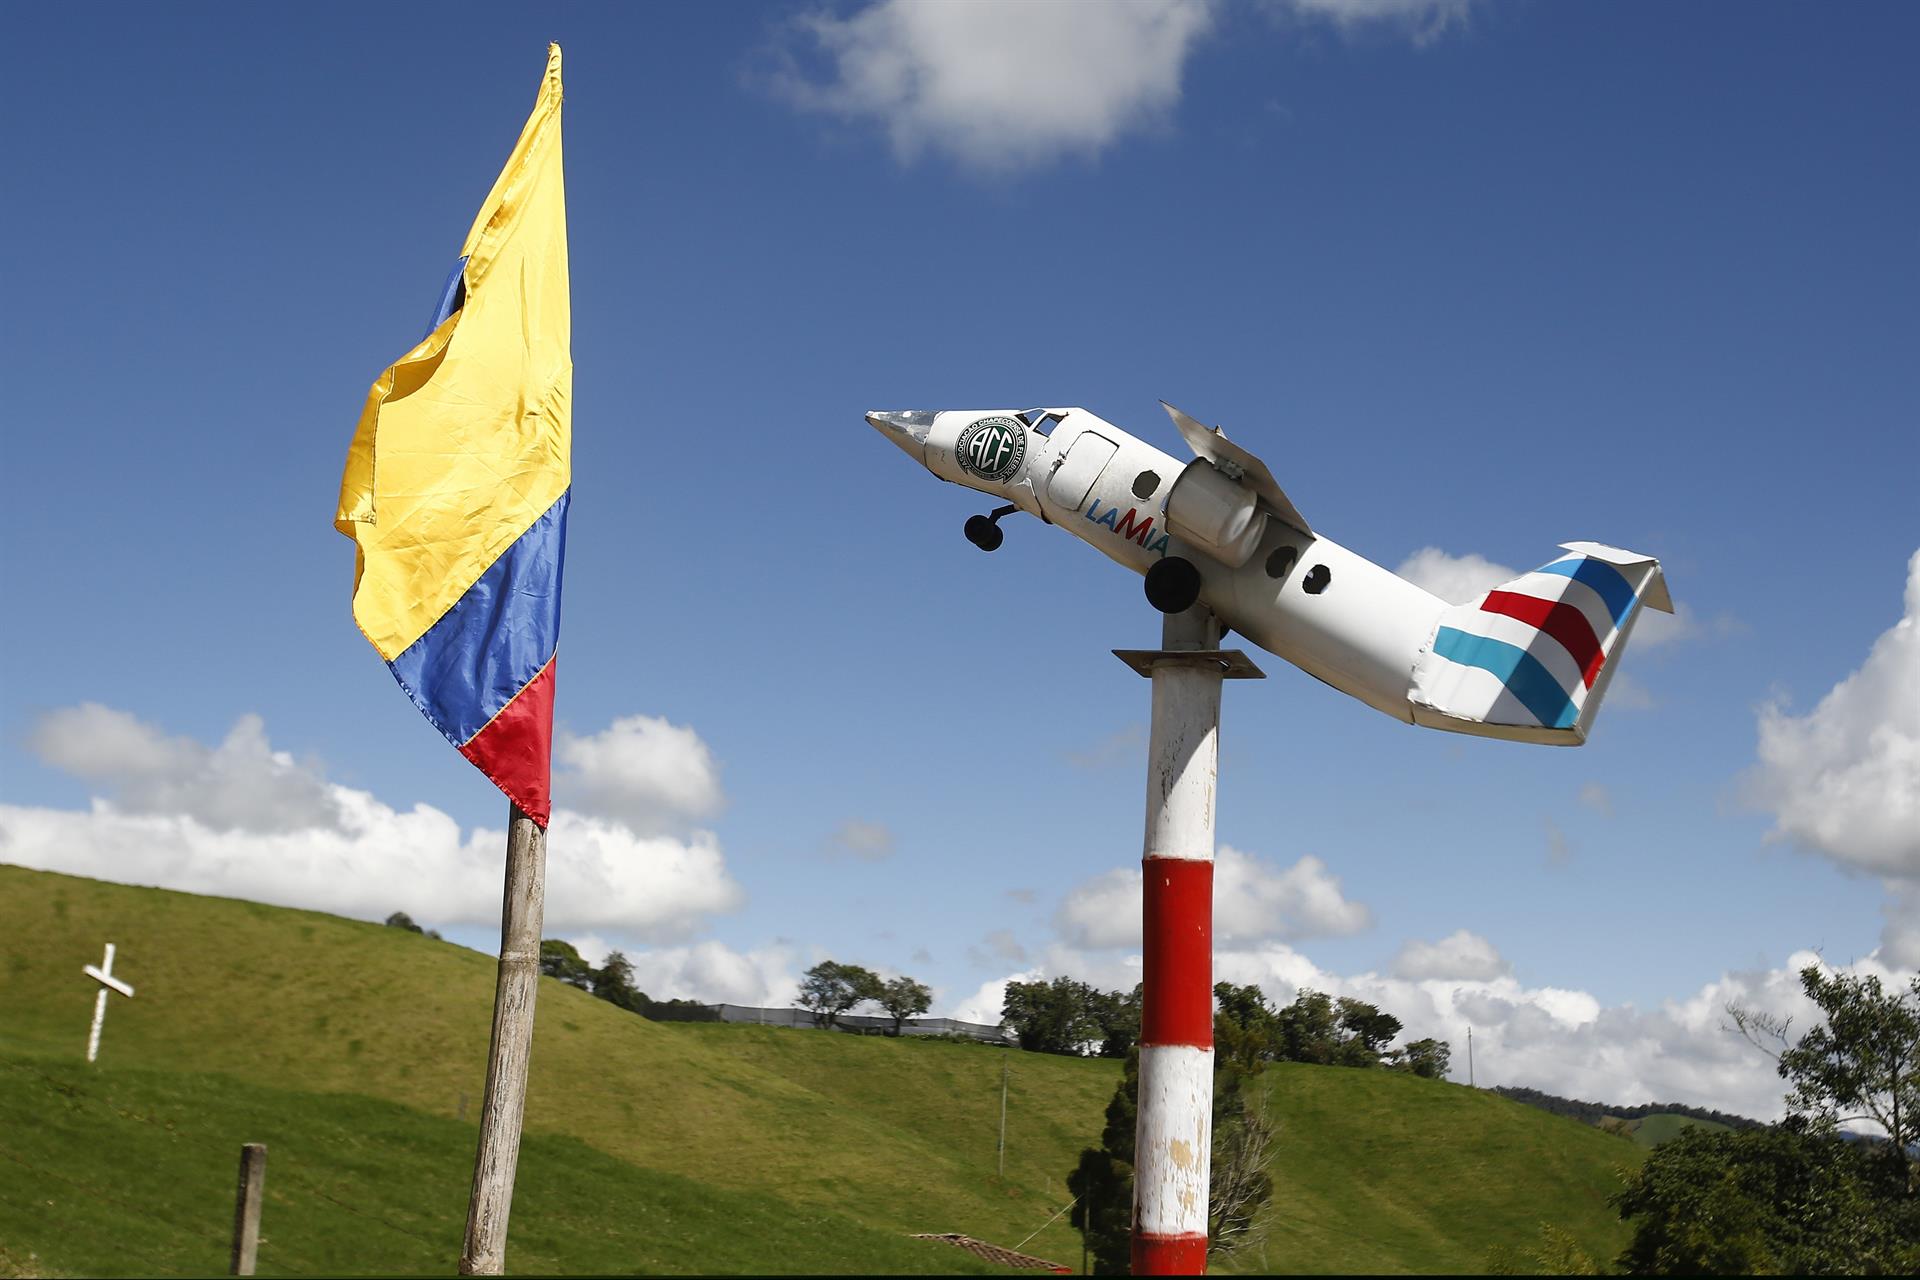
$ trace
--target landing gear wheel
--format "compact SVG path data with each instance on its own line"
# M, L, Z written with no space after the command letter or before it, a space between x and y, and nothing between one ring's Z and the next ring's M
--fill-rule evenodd
M975 515L968 518L964 526L964 532L967 540L983 551L990 552L997 550L1004 542L1004 533L992 519L983 515Z
M1193 563L1183 558L1170 556L1161 560L1149 569L1145 578L1145 594L1150 604L1164 614L1176 614L1186 611L1198 601L1201 585L1201 575Z

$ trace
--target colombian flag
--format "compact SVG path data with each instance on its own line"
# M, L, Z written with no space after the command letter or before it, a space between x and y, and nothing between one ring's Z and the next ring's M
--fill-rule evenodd
M524 812L544 827L550 815L550 754L556 653L570 480L571 410L570 306L561 140L561 50L552 44L538 100L513 151L471 227L425 337L373 383L347 458L335 526L357 546L353 610L356 621L420 711Z

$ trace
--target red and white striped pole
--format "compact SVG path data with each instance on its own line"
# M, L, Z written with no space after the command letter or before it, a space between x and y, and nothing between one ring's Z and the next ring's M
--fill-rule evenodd
M1131 1267L1134 1275L1198 1274L1206 1269L1213 1071L1211 930L1219 717L1222 678L1261 675L1242 653L1219 651L1219 623L1202 606L1164 618L1161 651L1121 652L1121 658L1153 680L1143 871L1144 968Z

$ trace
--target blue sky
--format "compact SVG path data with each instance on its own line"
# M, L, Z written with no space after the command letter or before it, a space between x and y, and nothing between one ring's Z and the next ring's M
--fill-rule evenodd
M1904 6L1542 4L1500 0L1172 0L1128 7L950 5L57 9L17 13L6 155L4 564L24 606L1 642L16 673L0 717L0 859L379 916L397 908L484 947L504 802L414 713L349 620L352 549L329 525L345 448L368 383L418 336L453 254L530 106L548 38L563 43L576 367L575 485L557 699L569 743L555 791L600 879L565 889L570 852L555 823L553 932L639 952L653 994L762 999L821 954L929 979L947 1010L979 1011L1011 972L1127 980L1125 873L1139 858L1146 686L1107 654L1158 636L1137 580L1031 520L985 557L959 536L979 502L915 469L861 421L865 409L1076 404L1176 449L1156 400L1169 399L1259 451L1316 526L1385 566L1532 568L1568 539L1599 539L1661 556L1682 617L1636 640L1590 744L1559 751L1412 731L1269 659L1267 681L1228 687L1219 832L1257 905L1220 966L1283 997L1302 981L1365 993L1455 1041L1472 1015L1513 1083L1768 1108L1773 1083L1716 1039L1715 993L1786 1000L1796 952L1903 974L1919 960L1920 698L1909 565L1920 539L1916 13Z

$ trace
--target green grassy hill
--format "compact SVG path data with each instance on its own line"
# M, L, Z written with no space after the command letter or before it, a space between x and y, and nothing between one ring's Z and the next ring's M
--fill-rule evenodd
M1585 1125L1455 1084L1384 1071L1362 1071L1281 1063L1265 1071L1269 1115L1277 1119L1276 1155L1270 1165L1275 1207L1265 1251L1221 1270L1315 1273L1480 1272L1495 1245L1523 1256L1538 1245L1543 1224L1563 1229L1595 1260L1606 1264L1625 1247L1629 1235L1606 1202L1625 1169L1639 1165L1644 1153L1632 1144Z
M1632 1135L1637 1144L1650 1149L1677 1136L1686 1129L1696 1127L1714 1131L1728 1132L1729 1127L1718 1122L1675 1113L1656 1113L1633 1122Z
M239 1142L264 1141L269 1149L259 1274L450 1273L463 1228L475 1133L469 1125L360 1095L299 1093L218 1076L15 1060L0 1062L1 1237L17 1268L31 1254L59 1271L77 1275L220 1274L227 1269ZM912 1240L841 1213L797 1208L770 1194L734 1191L614 1159L573 1137L534 1132L523 1143L511 1221L510 1268L519 1273L735 1272L920 1273L995 1271L946 1246Z
M490 958L411 933L310 913L0 867L0 1259L79 1274L180 1273L219 1268L230 1228L232 1174L241 1141L270 1143L263 1273L449 1271L460 1240L495 972ZM654 1024L552 981L542 986L509 1267L522 1271L908 1271L964 1269L968 1256L905 1234L956 1231L1011 1246L1077 1263L1079 1236L1051 1215L1065 1203L1064 1177L1082 1146L1096 1140L1118 1065L977 1047L710 1024ZM1493 1244L1524 1247L1551 1221L1608 1257L1624 1240L1603 1201L1632 1145L1482 1092L1385 1073L1283 1066L1266 1077L1280 1128L1274 1221L1263 1265L1290 1271L1440 1271L1478 1268ZM93 985L78 973L110 939L138 998L113 1003L99 1064L81 1062ZM1006 1175L994 1172L1000 1065L1012 1062Z

